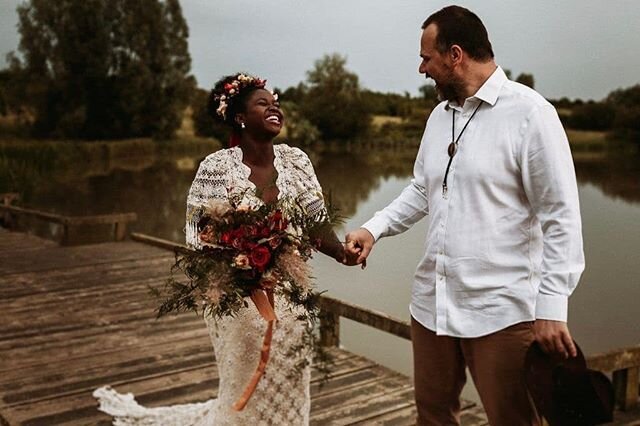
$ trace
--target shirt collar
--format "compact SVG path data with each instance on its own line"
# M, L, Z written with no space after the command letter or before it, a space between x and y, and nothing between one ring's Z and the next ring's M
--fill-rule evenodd
M493 106L497 101L501 88L508 79L502 68L499 65L496 69L478 90L475 94L467 99L476 99L487 103ZM459 107L456 102L448 101L446 107L447 111L450 108Z

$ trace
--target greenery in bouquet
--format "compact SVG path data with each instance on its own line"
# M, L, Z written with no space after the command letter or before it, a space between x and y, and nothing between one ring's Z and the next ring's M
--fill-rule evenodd
M308 321L308 331L303 345L314 350L314 358L318 367L325 372L330 361L328 356L317 343L317 335L314 331L319 315L317 303L318 293L314 292L310 267L306 262L319 247L320 236L339 219L328 202L325 209L312 216L295 199L283 198L274 203L250 207L241 203L243 196L227 200L213 200L193 213L192 219L198 239L198 247L177 252L171 275L162 290L152 289L153 294L163 299L157 311L159 317L169 314L192 310L216 317L233 316L241 309L249 307L249 298L254 301L260 311L260 305L253 298L256 292L262 291L276 298L283 298L292 307L302 307L299 319Z
M232 315L247 305L246 299L257 289L273 291L276 296L285 297L290 303L310 308L313 297L310 268L306 262L321 243L317 237L324 227L328 227L336 216L327 210L311 216L294 199L284 198L275 203L251 207L240 204L241 197L227 201L213 200L194 213L197 220L197 233L200 247L176 254L176 261L172 269L172 276L167 282L163 292L155 292L165 299L158 309L158 317L173 312L205 309L214 316Z

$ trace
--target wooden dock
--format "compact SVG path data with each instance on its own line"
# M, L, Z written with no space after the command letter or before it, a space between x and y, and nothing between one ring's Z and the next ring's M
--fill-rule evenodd
M156 319L153 310L157 303L148 295L148 286L162 284L174 259L171 252L142 243L127 241L78 246L65 246L29 235L0 229L0 425L109 424L109 418L97 410L97 405L90 393L99 386L109 384L119 391L134 393L140 403L151 406L200 401L216 396L218 383L217 369L204 321L192 313ZM344 349L334 348L335 364L330 381L321 388L319 374L313 374L311 424L322 425L380 424L399 425L414 425L415 411L411 379ZM463 420L464 425L487 424L482 408L466 401Z

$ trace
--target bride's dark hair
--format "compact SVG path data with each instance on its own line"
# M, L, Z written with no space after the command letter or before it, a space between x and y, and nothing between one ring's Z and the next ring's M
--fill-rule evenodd
M249 97L255 90L264 88L265 81L245 73L237 73L222 78L215 84L209 95L207 106L207 111L215 120L231 126L236 131L241 130L235 119L236 114L246 110L246 104ZM230 94L230 87L233 87L234 92ZM224 104L221 112L221 103Z

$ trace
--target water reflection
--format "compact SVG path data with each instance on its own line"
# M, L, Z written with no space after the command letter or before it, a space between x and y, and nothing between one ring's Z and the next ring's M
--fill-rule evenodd
M369 151L362 149L353 149L348 152L336 153L337 152L312 153L311 157L315 159L314 164L318 178L325 192L331 194L333 202L343 216L350 217L356 213L357 207L361 202L367 200L372 192L379 187L380 182L392 177L406 177L411 173L416 151L411 150L393 151Z
M30 170L21 167L11 172L19 187L12 189L23 194L23 204L56 213L71 215L83 215L133 211L138 213L140 219L133 226L134 230L177 241L183 241L182 227L186 194L198 164L207 153L157 158L149 157L124 158L102 162L94 159L72 167L40 166ZM332 195L333 203L344 217L350 217L356 214L359 205L366 201L379 188L381 183L393 178L408 178L411 174L415 155L418 146L413 149L380 150L372 149L352 149L347 152L324 151L317 149L309 152L324 190ZM574 154L578 180L581 185L590 184L598 188L610 198L618 198L633 204L640 203L640 158L637 147L623 147L607 152ZM23 177L15 179L16 173ZM7 183L0 182L5 188Z
M576 167L576 172L579 183L584 184L589 183L601 189L603 193L612 198L619 198L631 203L640 203L640 155L639 150L640 144L630 145L616 144L608 151L597 155L593 155L577 153L574 155Z

